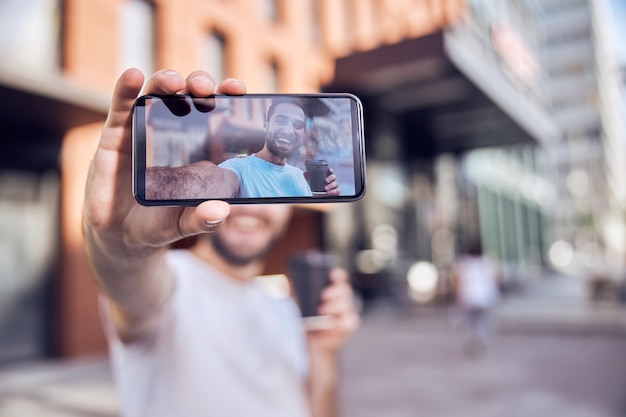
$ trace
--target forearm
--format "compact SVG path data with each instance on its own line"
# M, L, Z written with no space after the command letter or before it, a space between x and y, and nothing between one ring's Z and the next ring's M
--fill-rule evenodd
M318 309L319 314L331 316L332 320L328 328L311 331L307 332L307 340L310 362L310 374L309 387L312 413L314 417L335 417L339 415L339 396L340 374L339 363L340 353L347 340L357 329L359 325L359 317L354 305L353 295L349 282L349 278L346 271L340 268L333 268L329 276L331 283L321 294L322 303Z
M336 354L316 352L311 352L310 359L309 383L308 387L312 413L312 417L337 417L339 413L338 388L339 382L338 359Z
M200 199L222 199L232 197L237 191L239 186L237 176L232 171L221 168L207 161L200 161L193 164L180 167L149 167L146 172L146 198L153 200Z
M91 227L85 225L85 243L88 259L98 285L103 293L111 302L111 309L115 326L122 339L130 339L148 330L150 326L158 316L173 290L174 284L174 278L165 261L165 248L155 248L146 246L130 245L115 234L98 231Z

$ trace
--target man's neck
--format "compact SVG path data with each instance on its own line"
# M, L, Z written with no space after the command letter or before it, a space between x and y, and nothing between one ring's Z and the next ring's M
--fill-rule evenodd
M268 148L266 147L265 147L258 152L253 155L257 156L259 158L276 165L284 166L286 163L286 158L281 157L277 156L270 152Z

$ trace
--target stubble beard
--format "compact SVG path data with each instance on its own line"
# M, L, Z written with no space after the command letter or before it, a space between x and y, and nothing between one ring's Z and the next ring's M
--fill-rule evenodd
M229 264L233 266L247 266L256 262L265 260L277 242L278 238L276 237L272 238L268 245L256 252L248 255L239 254L228 245L222 238L219 233L214 233L209 235L213 246L216 252Z
M286 159L292 155L297 146L298 140L296 137L293 141L291 150L287 151L282 151L279 147L278 142L275 138L280 133L280 131L273 134L268 133L268 137L266 139L267 146L271 153L277 157ZM286 136L285 134L281 136Z

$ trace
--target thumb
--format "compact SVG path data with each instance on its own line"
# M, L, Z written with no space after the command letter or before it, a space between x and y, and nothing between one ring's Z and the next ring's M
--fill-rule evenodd
M179 219L179 231L182 238L204 233L212 232L218 229L226 219L230 212L230 205L223 201L213 200L204 202L192 209L183 211Z
M132 108L142 86L144 79L143 73L136 69L128 69L120 77L115 87L110 108L105 124L101 141L100 146L109 149L117 151L126 151L130 150L130 135L109 134L108 132L115 132L122 129L126 130L130 133L131 125L131 118Z

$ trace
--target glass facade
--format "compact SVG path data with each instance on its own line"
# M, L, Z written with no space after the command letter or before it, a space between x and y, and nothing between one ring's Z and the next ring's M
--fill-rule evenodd
M59 200L60 190L58 173L54 171L41 172L8 170L0 167L0 234L2 238L0 242L0 363L13 360L46 355L49 348L47 337L50 316L49 293L50 283L57 266L59 234Z

